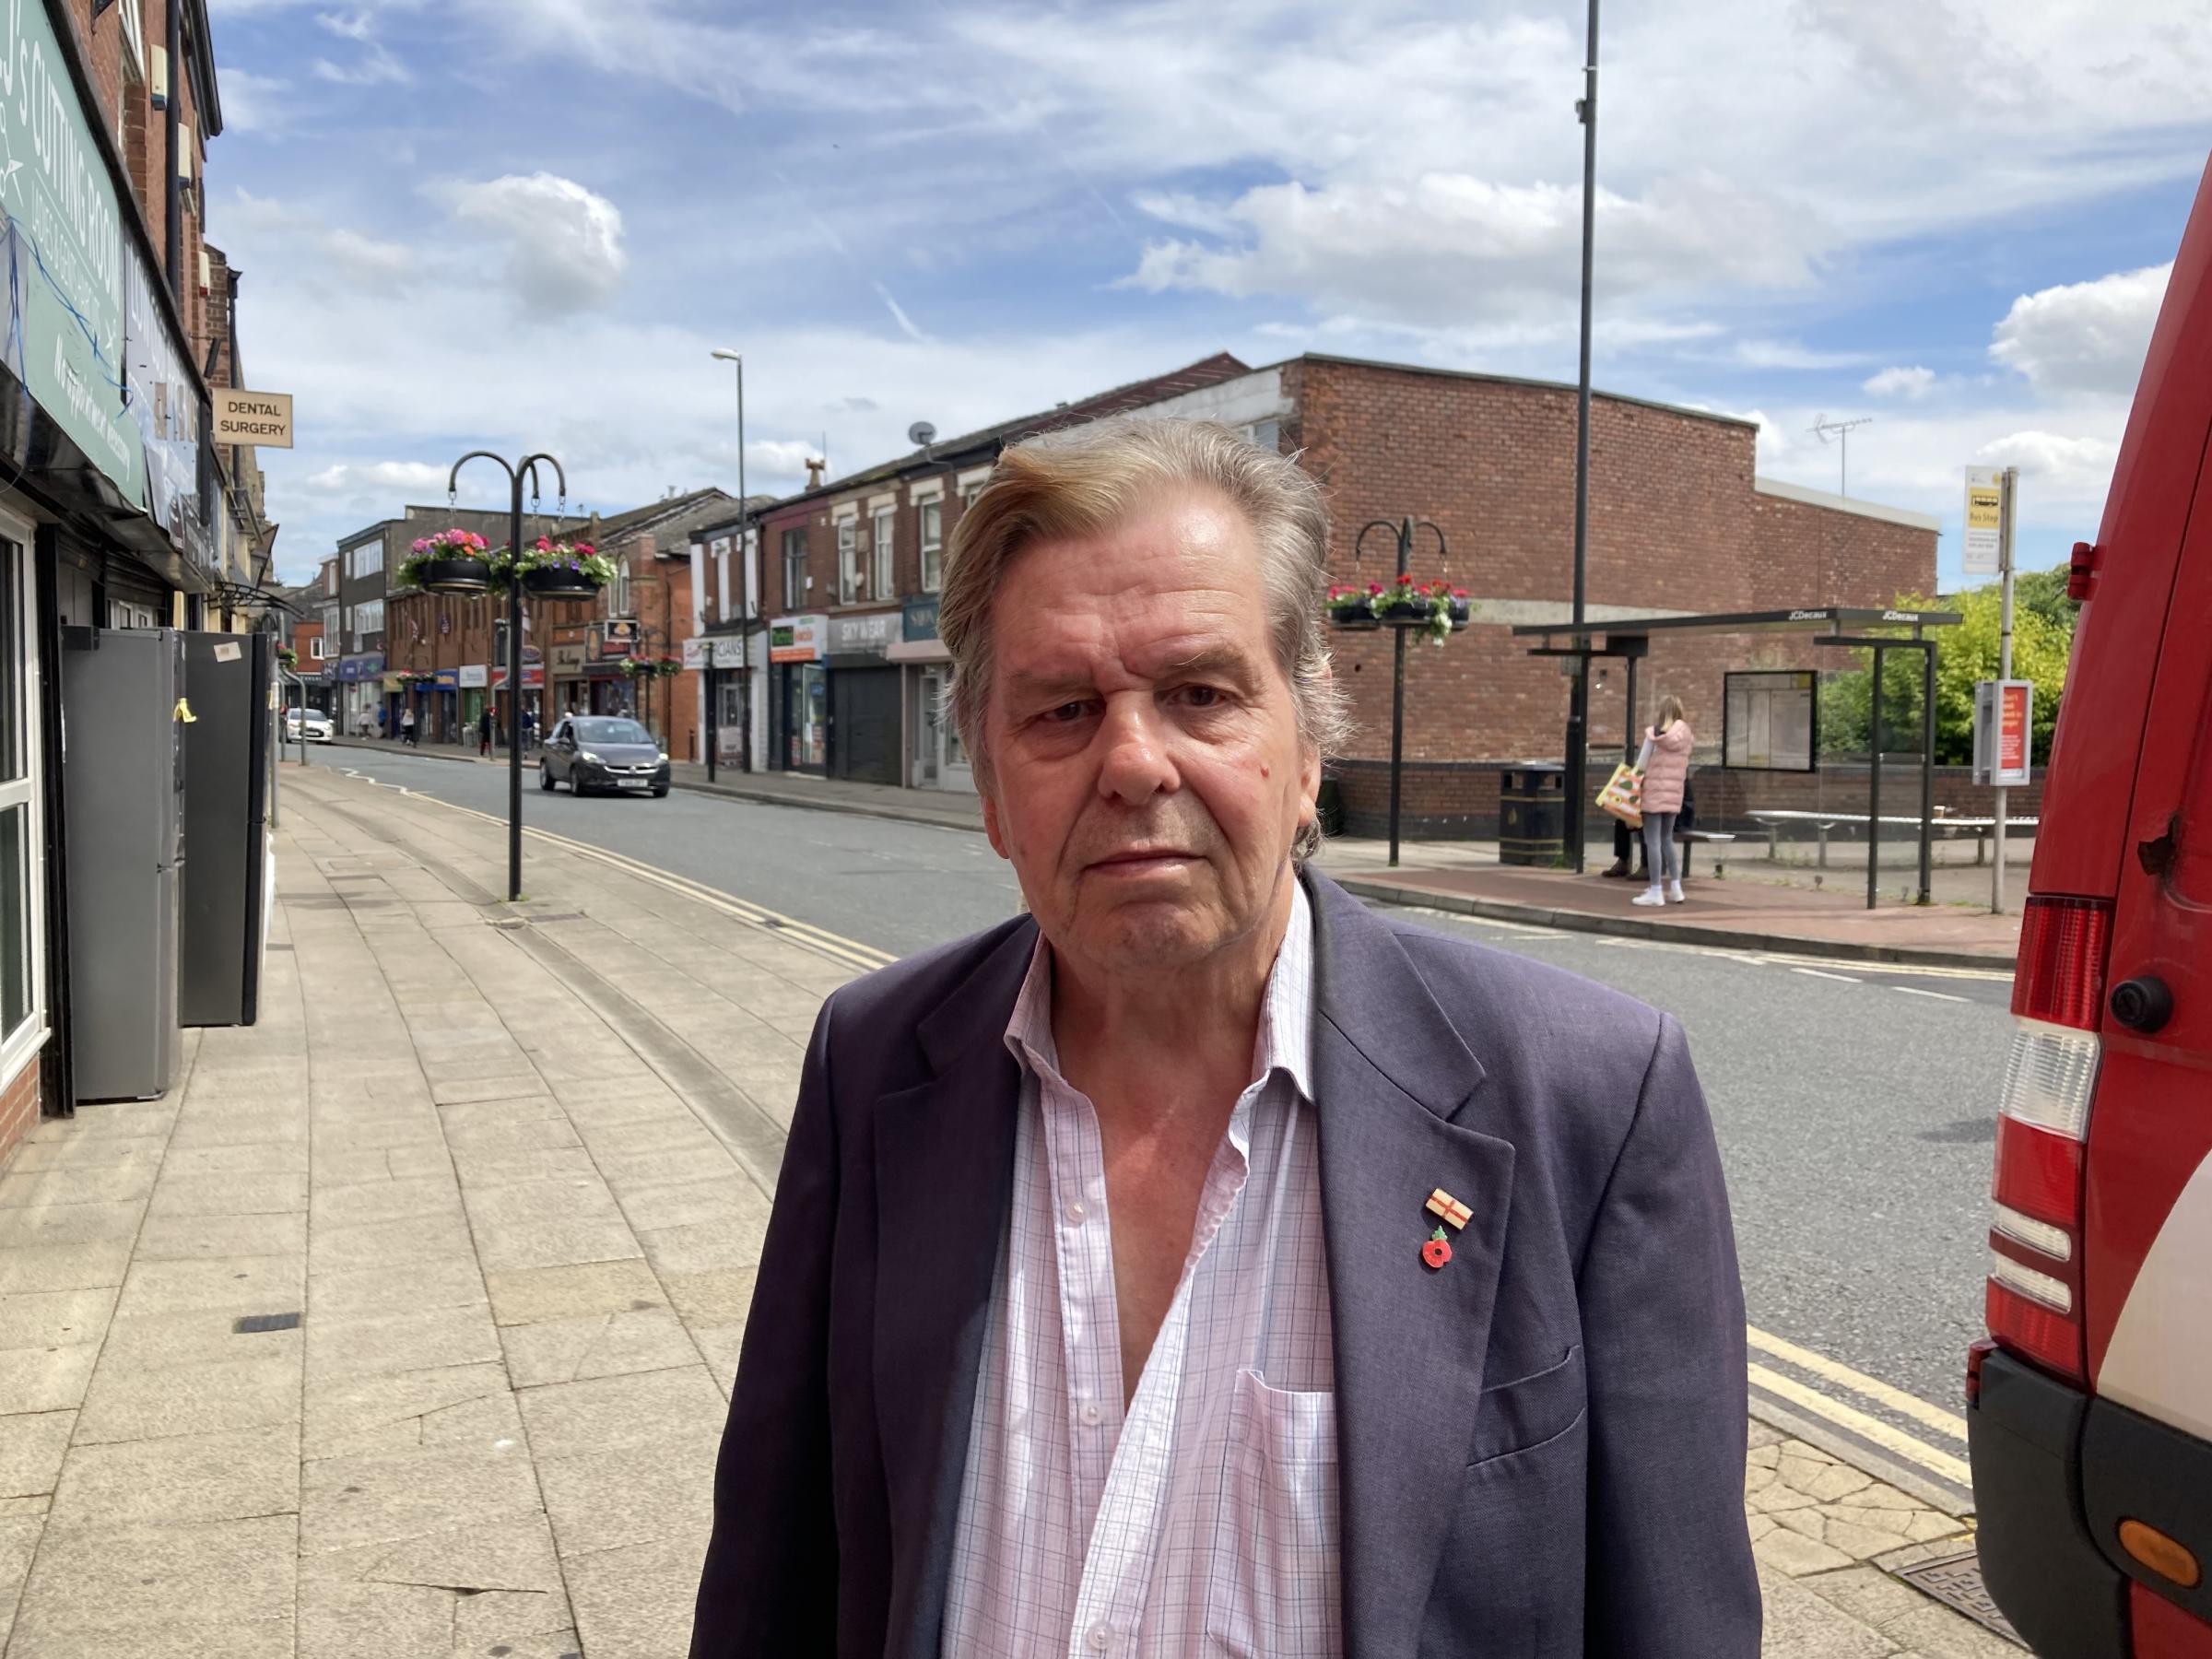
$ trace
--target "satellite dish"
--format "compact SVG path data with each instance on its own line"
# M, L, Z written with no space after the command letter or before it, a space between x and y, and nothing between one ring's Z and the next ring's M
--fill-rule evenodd
M912 442L920 447L925 447L934 441L937 431L933 424L926 421L917 421L908 428L907 436Z

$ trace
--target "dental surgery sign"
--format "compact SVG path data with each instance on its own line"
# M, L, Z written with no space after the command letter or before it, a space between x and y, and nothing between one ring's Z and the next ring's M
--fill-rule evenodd
M0 197L11 299L4 360L41 406L135 506L145 501L142 438L124 406L122 223L112 178L85 119L68 66L41 0L0 0Z

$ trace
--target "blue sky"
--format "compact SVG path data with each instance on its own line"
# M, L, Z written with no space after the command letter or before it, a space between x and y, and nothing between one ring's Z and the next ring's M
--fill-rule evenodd
M1571 380L1575 369L1582 13L1578 5L1252 0L1047 6L919 0L903 6L739 6L677 0L212 0L228 130L210 150L209 234L242 269L241 342L254 383L296 394L300 448L264 455L283 573L304 578L344 531L442 492L450 459L477 445L558 453L578 500L603 512L737 477L732 372L712 347L746 353L748 486L783 491L824 442L837 473L898 453L916 418L951 434L1229 349L1255 365L1311 349ZM1608 8L1601 98L1598 385L1759 418L1761 472L1832 490L1840 454L1809 431L1818 418L1874 418L1851 437L1851 493L1943 514L1946 585L1955 580L1961 465L2020 465L2023 564L2049 565L2092 534L2169 262L2212 145L2212 0L1650 0Z

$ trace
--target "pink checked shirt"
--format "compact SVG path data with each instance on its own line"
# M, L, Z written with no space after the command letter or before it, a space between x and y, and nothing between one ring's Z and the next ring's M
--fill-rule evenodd
M1009 1225L994 1282L956 1532L942 1648L947 1659L1182 1658L1195 1654L1335 1659L1342 1650L1333 1354L1311 1075L1312 917L1302 887L1265 995L1250 1084L1239 1098L1206 1181L1183 1276L1125 1414L1101 1138L1092 1104L1060 1076L1053 1033L1050 948L1041 938L1006 1037L1024 1071Z

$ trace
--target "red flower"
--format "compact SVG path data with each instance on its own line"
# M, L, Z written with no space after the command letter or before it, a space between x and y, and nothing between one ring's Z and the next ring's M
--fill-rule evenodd
M1462 599L1469 597L1468 590L1462 588L1453 588L1452 592L1452 597Z
M1397 584L1401 586L1406 586L1412 583L1413 578L1410 572L1399 574L1396 579Z
M1452 1254L1450 1242L1439 1235L1430 1239L1424 1243L1421 1249L1421 1257L1425 1265L1432 1270L1441 1268L1450 1261Z
M1367 591L1371 595L1380 595L1383 591L1382 584L1371 582L1368 585Z

